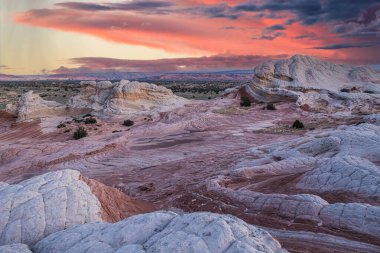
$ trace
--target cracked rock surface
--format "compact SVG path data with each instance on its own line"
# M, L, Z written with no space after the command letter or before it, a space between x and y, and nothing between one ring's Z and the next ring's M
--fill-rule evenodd
M0 246L0 253L33 253L29 248L27 245L18 243L16 244L12 244L8 245Z
M46 236L57 231L80 224L97 221L101 221L100 210L100 204L88 185L80 179L80 172L71 170L62 170L64 171L53 172L38 176L13 185L2 184L0 187L0 245L15 243L23 243L31 245Z
M156 212L148 214L137 215L113 224L103 223L86 224L55 233L37 243L33 248L33 252L40 253L57 252L62 253L69 252L84 253L101 252L105 253L124 252L139 253L152 252L183 252L206 253L258 252L275 253L286 252L272 236L264 230L247 224L241 220L233 216L205 213L178 214L171 212Z

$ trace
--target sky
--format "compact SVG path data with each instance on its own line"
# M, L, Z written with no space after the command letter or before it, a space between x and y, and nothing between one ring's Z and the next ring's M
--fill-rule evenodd
M267 59L283 59L295 54L309 55L341 63L380 66L380 0L233 0L227 1L205 0L126 0L122 1L108 0L74 0L70 1L58 0L0 0L0 74L35 74L78 73L108 71L132 72L137 71L184 71L222 69L248 69Z

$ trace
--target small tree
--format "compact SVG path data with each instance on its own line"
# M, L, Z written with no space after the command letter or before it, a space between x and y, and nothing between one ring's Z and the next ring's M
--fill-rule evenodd
M134 121L127 119L129 120L124 120L123 125L129 127L130 127L134 125Z
M303 129L304 128L304 124L299 120L298 119L293 123L292 128L299 129Z
M86 137L88 135L86 130L82 127L79 127L74 133L73 135L74 139L78 140L79 139Z
M240 105L243 107L249 107L251 106L251 102L249 98L245 97L241 97Z

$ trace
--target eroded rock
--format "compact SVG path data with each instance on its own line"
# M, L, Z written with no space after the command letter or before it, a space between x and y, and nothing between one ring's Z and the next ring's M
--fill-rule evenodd
M201 253L236 252L286 252L270 234L263 230L248 224L233 216L204 213L178 214L171 212L156 212L147 214L134 216L114 224L102 223L87 224L55 233L37 243L33 248L35 253L60 252L58 253L71 252L81 253L102 252L106 253L117 252L197 252Z

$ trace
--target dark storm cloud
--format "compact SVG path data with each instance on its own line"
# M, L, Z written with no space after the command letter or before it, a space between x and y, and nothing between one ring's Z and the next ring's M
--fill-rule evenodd
M379 42L363 42L359 43L349 43L335 44L321 46L311 48L313 49L330 50L344 49L351 48L364 48L373 47L380 44Z
M273 33L263 34L260 38L260 39L267 40L273 40L281 36L285 35L284 33L280 32L277 32Z
M305 25L311 25L320 22L338 21L345 20L354 19L363 11L375 5L379 4L379 0L323 0L325 1L317 0L294 0L290 1L284 0L268 0L263 2L263 4L257 4L256 1L248 1L245 3L235 6L233 10L238 11L253 12L268 11L271 13L281 11L288 11L296 15L296 20L300 22ZM294 22L295 20L288 20Z
M268 30L285 30L285 27L282 25L276 24L278 25L274 25L266 28Z

